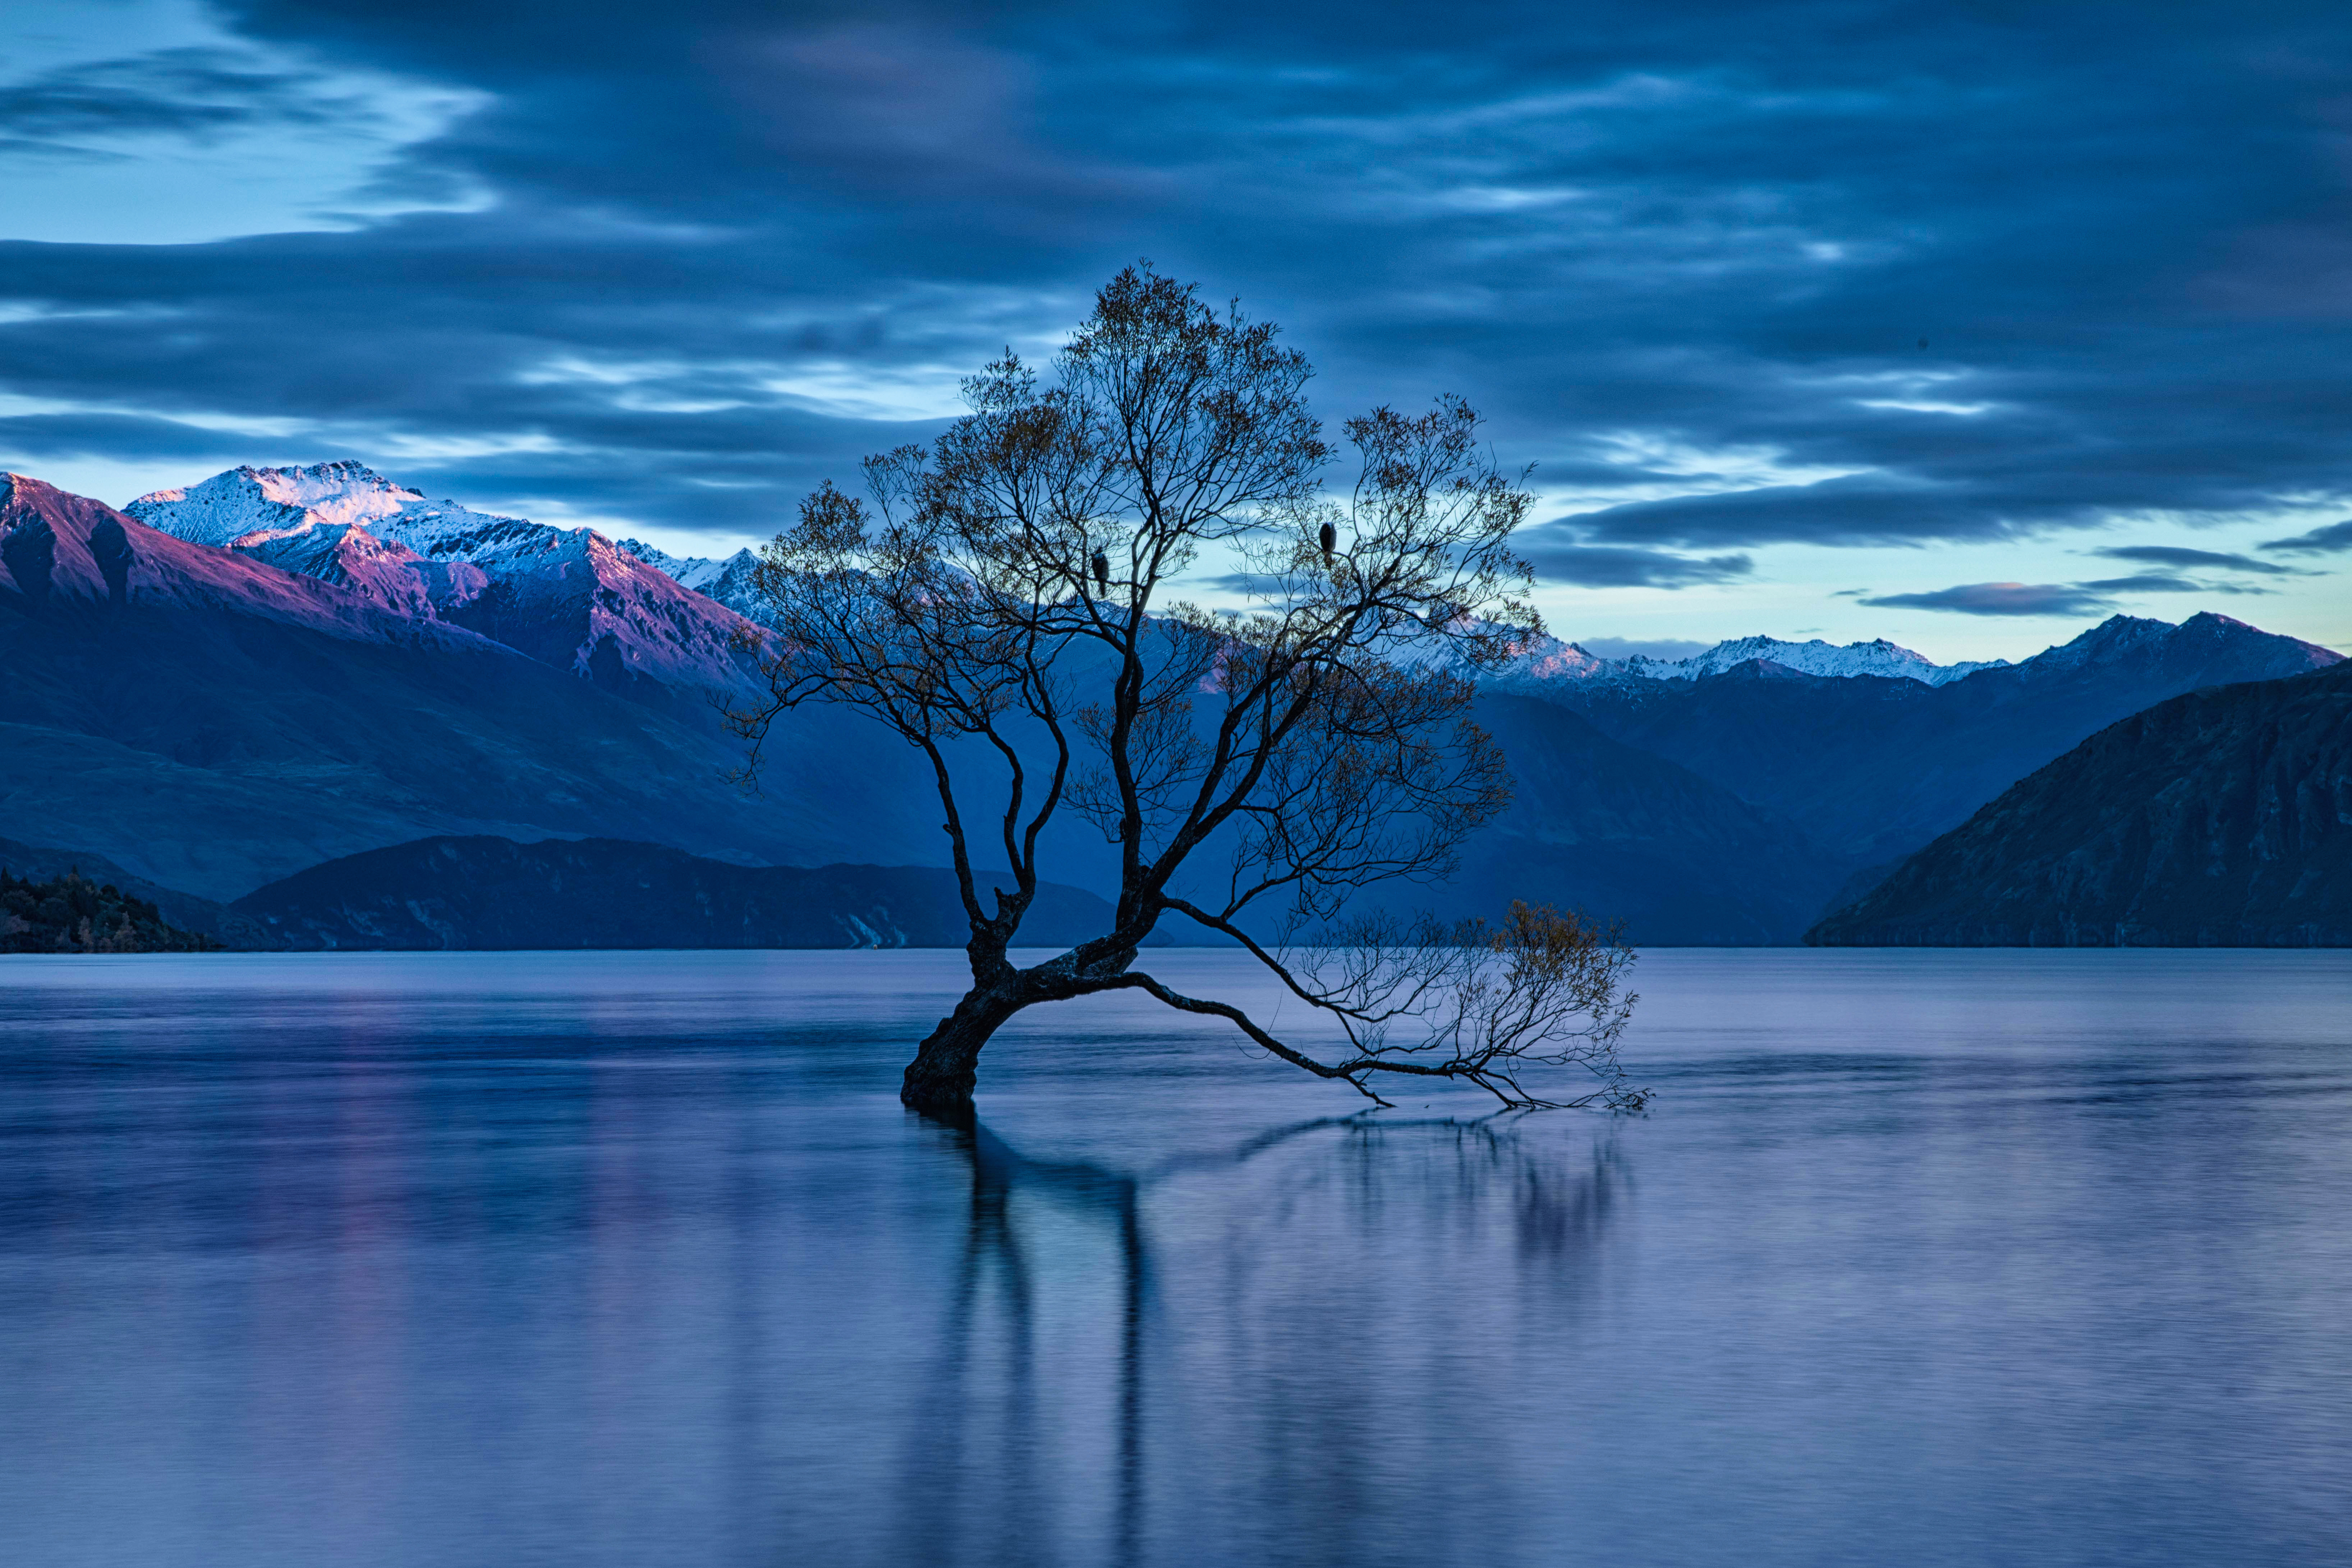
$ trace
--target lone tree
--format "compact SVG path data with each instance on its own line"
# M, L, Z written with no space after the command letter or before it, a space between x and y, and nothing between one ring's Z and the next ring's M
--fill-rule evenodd
M1509 802L1503 756L1470 717L1471 673L1496 665L1540 628L1509 541L1532 497L1482 452L1472 409L1450 396L1419 417L1380 408L1345 426L1361 468L1345 500L1326 497L1319 478L1335 455L1302 395L1312 369L1271 324L1221 311L1144 263L1113 279L1044 380L1009 352L962 386L970 412L937 439L866 459L866 503L824 483L762 553L755 581L772 607L765 698L729 716L751 747L748 774L776 717L806 701L846 702L868 713L929 758L970 931L971 988L906 1068L902 1100L926 1113L968 1116L980 1051L1003 1022L1033 1005L1125 989L1231 1022L1264 1050L1377 1100L1380 1075L1467 1080L1511 1104L1639 1104L1614 1055L1633 999L1618 988L1630 951L1578 918L1517 904L1498 925L1348 915L1350 896L1381 880L1444 877L1463 838ZM1344 1043L1335 1053L1284 1041L1232 1002L1181 994L1137 966L1139 945L1170 919L1241 944ZM1118 855L1118 899L1107 930L1047 961L1021 968L1008 955L1038 889L1041 835L1065 811L1097 827ZM1250 608L1213 612L1163 595L1203 553ZM1588 1091L1564 1101L1538 1100L1517 1079L1529 1062L1590 1068Z

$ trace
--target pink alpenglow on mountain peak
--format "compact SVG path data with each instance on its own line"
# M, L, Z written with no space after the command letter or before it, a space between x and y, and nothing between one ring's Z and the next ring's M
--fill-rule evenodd
M195 486L159 490L135 500L123 509L126 514L148 521L150 512L170 518L169 532L193 542L248 548L325 528L363 526L400 515L408 506L424 501L422 493L399 486L356 461L346 460L293 468L242 467L220 474Z
M390 644L485 647L479 636L426 616L409 616L360 594L279 569L240 552L201 546L151 528L100 502L58 489L39 479L13 473L0 476L0 597L34 615L81 615L110 606L233 612L320 631L341 639Z
M736 612L680 584L590 528L562 529L427 498L353 460L295 468L237 468L185 489L156 491L128 505L129 515L184 540L226 547L288 570L348 586L389 609L459 625L616 690L649 683L661 688L732 691L756 681L756 660L739 645L746 623Z

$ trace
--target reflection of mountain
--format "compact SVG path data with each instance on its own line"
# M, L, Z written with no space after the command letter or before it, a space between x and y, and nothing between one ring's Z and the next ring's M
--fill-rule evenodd
M1395 1281L1328 1264L1331 1242L1375 1236L1381 1225L1443 1214L1486 1275L1422 1281L1433 1289L1527 1293L1533 1346L1559 1329L1561 1303L1591 1285L1596 1251L1625 1178L1612 1141L1577 1155L1543 1148L1507 1115L1471 1122L1321 1119L1271 1130L1232 1148L1179 1156L1131 1172L1091 1161L1030 1158L982 1126L940 1130L970 1166L971 1206L952 1294L902 1440L898 1552L903 1562L1438 1561L1441 1542L1348 1545L1363 1522L1335 1468L1369 1445L1350 1435L1364 1379L1394 1374L1392 1332L1420 1332L1446 1316L1424 1301L1385 1319L1379 1293ZM1175 1458L1193 1450L1195 1420L1237 1438L1213 1477L1183 1474ZM1261 1194L1200 1209L1175 1186L1243 1184ZM1234 1342L1219 1325L1295 1324L1274 1343ZM1192 1215L1213 1211L1230 1229L1202 1235ZM1248 1507L1221 1508L1216 1492L1253 1491ZM1241 1531L1274 1531L1282 1542L1244 1541ZM1433 1237L1398 1237L1425 1250Z

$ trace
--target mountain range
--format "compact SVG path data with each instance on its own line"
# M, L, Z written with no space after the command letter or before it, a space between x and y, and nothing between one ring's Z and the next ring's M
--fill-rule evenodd
M777 725L757 795L728 782L743 759L718 709L759 689L751 553L704 561L435 500L358 464L239 468L114 510L15 475L0 499L0 835L106 860L122 875L224 904L321 862L431 837L627 839L742 865L938 864L945 858L929 779L912 752L846 710L803 709ZM2027 661L1941 667L1895 645L1736 639L1687 660L1599 658L1574 644L1542 640L1481 686L1479 717L1502 741L1517 781L1513 806L1468 845L1451 880L1389 896L1489 916L1517 896L1624 919L1636 942L1783 943L2021 779L2116 721L2209 684L2285 677L2336 663L2334 652L2208 614L2179 625L2117 617ZM1103 886L1109 860L1097 837L1073 826L1052 839L1054 876L1082 888Z
M1501 689L1539 692L1557 682L1621 684L1631 681L1698 681L1752 662L1766 661L1797 673L1831 678L1868 676L1906 679L1938 687L1982 669L2007 668L2009 660L1972 661L1938 666L1922 655L1883 638L1838 647L1818 638L1801 643L1759 635L1727 640L1685 658L1670 660L1637 654L1617 660L1592 655L1580 645L1548 637L1537 637L1513 663L1486 679L1488 684Z
M655 842L743 864L936 860L935 832L926 816L871 809L873 800L908 801L922 783L904 748L875 746L864 722L841 710L809 710L779 725L758 796L728 782L743 757L701 689L666 688L662 701L637 701L571 661L550 662L441 617L404 613L351 587L273 567L246 551L189 542L26 477L7 476L0 517L0 834L25 844L91 852L152 883L224 902L325 859L436 834L488 834L524 839L596 836Z
M755 621L762 613L762 603L753 577L758 557L748 547L723 558L678 557L633 539L620 541L618 546L684 586Z
M1763 654L1706 675L1661 679L1616 665L1588 670L1563 659L1549 671L1513 668L1502 687L1571 709L1613 740L1670 760L1795 825L1814 847L1854 868L1896 861L1961 822L2000 791L2116 720L2202 686L2282 678L2339 663L2336 652L2208 613L2179 624L2116 616L2064 644L2013 665L1978 666L1957 677L1811 673Z

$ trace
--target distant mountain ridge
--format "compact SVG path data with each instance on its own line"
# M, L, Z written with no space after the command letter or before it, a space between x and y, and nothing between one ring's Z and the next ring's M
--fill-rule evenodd
M1941 665L1885 638L1838 646L1818 639L1799 643L1760 635L1726 640L1696 655L1672 661L1638 654L1618 659L1595 655L1578 643L1545 635L1528 640L1516 658L1498 669L1476 671L1463 667L1458 672L1489 690L1540 697L1553 696L1566 687L1641 687L1657 683L1693 683L1726 674L1750 663L1766 662L1791 671L1829 679L1877 678L1904 679L1932 688L1962 679L1979 670L2008 668L2006 659ZM1432 651L1420 657L1451 660L1452 654Z
M1805 939L1818 945L2067 946L2352 946L2352 663L2299 677L2196 690L2121 721L2021 782L1904 863L1870 893L1817 923Z
M112 608L207 612L226 610L351 640L421 648L480 650L497 646L465 627L411 615L343 585L324 586L233 551L205 548L152 530L95 500L64 492L29 475L0 474L0 599L30 618Z
M1816 677L1759 658L1697 679L1558 679L1514 683L1504 688L1570 708L1613 739L1670 760L1791 823L1850 868L1898 859L1959 823L2003 789L2120 718L2201 686L2291 676L2340 662L2336 652L2206 613L2178 625L2118 616L2030 660L1979 668L1943 683L1872 676Z
M1546 636L1533 639L1517 659L1481 679L1491 689L1537 695L1564 685L1612 685L1660 681L1693 683L1731 673L1750 663L1769 664L1783 671L1825 679L1874 678L1906 679L1931 688L1951 684L1985 670L2020 669L2037 664L2043 671L2095 658L2110 658L2133 641L2159 638L2173 629L2170 623L2118 616L2072 640L2017 663L2000 658L1940 665L1885 637L1839 646L1817 638L1800 643L1760 635L1726 640L1685 658L1668 660L1638 654L1613 659L1589 653L1581 645ZM2333 658L2334 651L2298 642L2299 647ZM2210 620L2242 625L2214 615Z

